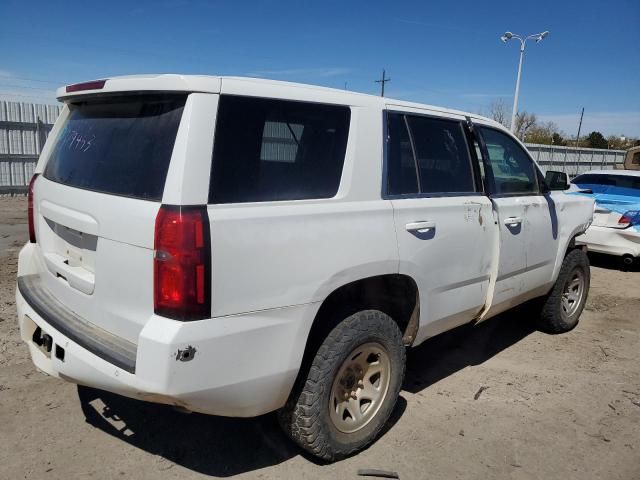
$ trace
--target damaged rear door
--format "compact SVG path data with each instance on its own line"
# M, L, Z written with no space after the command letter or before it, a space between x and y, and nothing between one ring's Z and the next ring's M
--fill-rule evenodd
M416 279L420 294L420 328L415 342L474 319L485 303L494 256L495 236L491 201L482 193L465 133L464 118L447 117L404 110L387 113L387 129L384 195L392 201L400 259L399 271Z

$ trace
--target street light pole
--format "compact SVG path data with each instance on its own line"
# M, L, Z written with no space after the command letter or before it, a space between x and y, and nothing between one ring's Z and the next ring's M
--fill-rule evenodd
M505 43L509 40L516 38L520 41L520 53L518 71L515 90L510 129L513 134L515 131L515 127L518 105L520 84L523 60L526 43L527 40L531 39L535 39L537 44L550 34L548 30L537 34L530 35L523 38L522 36L506 31L500 38Z
M513 134L515 130L516 117L518 108L518 104L520 84L522 68L524 54L525 48L525 44L526 43L522 42L520 50L520 54L518 70L516 85L515 89L514 100L512 109L512 113L510 129Z

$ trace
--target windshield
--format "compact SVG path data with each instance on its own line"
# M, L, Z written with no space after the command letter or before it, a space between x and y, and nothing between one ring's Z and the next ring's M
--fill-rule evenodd
M178 127L187 95L156 95L101 98L70 105L70 115L61 133L58 137L51 156L44 171L44 177L52 181L79 188L110 194L157 201L161 199Z

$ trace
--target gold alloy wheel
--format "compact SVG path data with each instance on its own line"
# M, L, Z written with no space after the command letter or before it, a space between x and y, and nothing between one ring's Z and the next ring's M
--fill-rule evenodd
M341 366L333 382L329 404L330 417L334 425L341 433L352 433L358 431L368 424L374 417L385 400L389 386L391 374L391 368L389 355L382 345L373 342L361 345L351 352Z
M568 281L567 281L563 290L561 301L562 309L566 317L570 317L576 312L580 305L585 291L585 278L584 273L580 270L575 270Z

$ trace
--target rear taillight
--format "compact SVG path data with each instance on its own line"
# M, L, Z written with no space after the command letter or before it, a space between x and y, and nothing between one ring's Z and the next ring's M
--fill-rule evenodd
M156 217L154 247L154 310L156 314L178 320L193 320L209 318L211 310L211 266L210 235L208 217L206 206L178 206L162 205Z
M620 218L618 222L618 226L622 228L626 228L632 225L640 225L640 211L626 211Z
M31 243L36 243L35 225L34 214L34 191L33 193L35 182L39 174L34 174L30 181L28 188L28 221L29 239Z

